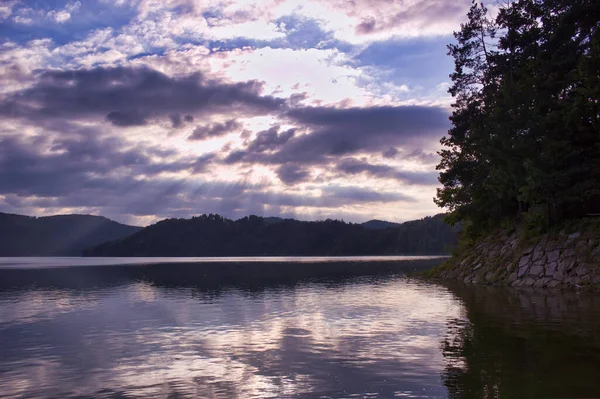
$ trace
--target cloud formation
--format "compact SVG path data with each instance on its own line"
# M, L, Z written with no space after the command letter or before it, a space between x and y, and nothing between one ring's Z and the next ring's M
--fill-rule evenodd
M435 192L439 142L449 126L449 97L445 94L452 65L445 55L445 47L469 5L469 0L450 3L439 0L349 1L252 0L241 2L175 0L126 2L119 0L62 1L54 2L4 1L0 6L4 37L0 47L0 210L36 214L90 212L142 224L167 216L186 217L206 211L236 217L253 213L304 218L341 217L357 222L371 218L405 220L438 212L431 200Z
M324 156L336 156L364 152L379 151L393 145L400 145L409 148L423 146L433 138L439 137L448 127L447 111L437 107L405 106L378 106L374 107L348 108L310 107L293 109L287 112L285 116L298 123L311 129L311 134L300 137L285 149L280 156L288 156L299 161L314 159Z
M217 123L210 125L200 125L196 127L192 133L188 138L188 140L203 140L216 137L222 136L238 130L244 126L241 123L234 119L230 119L223 123Z
M422 171L400 171L393 167L383 164L374 164L353 158L347 158L342 160L336 165L336 169L341 172L350 175L365 173L371 176L376 177L394 179L407 184L434 185L438 184L438 173L435 171L420 172Z
M225 83L208 79L198 72L180 77L171 77L147 67L122 67L106 68L100 67L89 70L44 71L32 87L11 94L0 104L0 110L5 116L35 118L68 118L105 116L114 126L131 126L145 124L148 117L165 117L173 113L208 114L221 114L260 115L275 111L284 104L284 100L269 96L261 96L262 86L258 81L234 83Z
M362 153L370 153L386 151L389 156L390 144L413 149L425 146L434 139L441 136L448 127L447 113L443 108L429 107L407 106L389 107L367 107L342 109L329 107L311 107L291 108L282 116L309 133L296 136L296 129L290 129L279 133L279 125L258 133L256 137L245 149L231 152L225 159L225 163L233 163L242 161L281 164L291 162L299 164L321 164L341 156ZM262 154L267 150L278 150L267 154Z

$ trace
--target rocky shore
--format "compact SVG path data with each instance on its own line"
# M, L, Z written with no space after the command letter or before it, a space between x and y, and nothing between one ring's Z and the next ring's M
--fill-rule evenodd
M462 249L446 262L431 272L431 277L446 280L460 280L466 283L497 284L521 287L552 288L600 288L600 231L594 228L586 228L570 232L562 231L551 234L545 234L533 239L522 239L522 234L518 229L511 232L500 231L482 238L469 247Z

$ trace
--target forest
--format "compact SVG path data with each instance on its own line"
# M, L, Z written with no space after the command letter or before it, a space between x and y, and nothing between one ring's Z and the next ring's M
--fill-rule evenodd
M447 221L451 223L460 222L467 235L476 236L487 232L506 221L514 221L546 229L571 219L600 215L600 2L596 0L518 0L487 6L475 1L468 12L468 19L455 34L456 41L448 46L450 56L454 57L455 69L451 75L452 85L449 90L453 98L452 128L442 140L441 161L438 166L442 188L438 189L435 203L450 211Z
M447 225L442 214L396 225L382 222L377 223L355 224L338 220L308 221L250 216L235 220L228 219L220 215L210 214L186 219L165 219L125 238L105 243L85 251L84 256L279 256L329 256L352 255L445 254L455 241L457 228Z

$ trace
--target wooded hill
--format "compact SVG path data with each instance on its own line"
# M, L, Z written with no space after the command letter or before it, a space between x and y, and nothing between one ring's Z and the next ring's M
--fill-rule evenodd
M358 255L423 254L447 254L447 247L455 242L456 228L451 227L444 222L444 215L438 215L385 228L381 223L363 225L334 220L308 222L291 219L269 218L250 216L234 221L218 215L209 214L187 219L167 219L145 228L129 237L99 245L84 252L85 256L325 256Z

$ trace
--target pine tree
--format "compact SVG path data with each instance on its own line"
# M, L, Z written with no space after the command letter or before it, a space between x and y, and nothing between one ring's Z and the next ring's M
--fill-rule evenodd
M504 6L492 21L483 4L473 4L468 13L468 20L455 35L457 43L448 46L450 55L454 57L455 65L450 92L455 99L451 120L454 126L441 141L445 148L439 152L442 159L438 167L442 188L437 191L436 203L451 210L450 222L462 221L473 232L495 226L503 218L514 218L530 204L541 213L549 224L561 222L564 218L584 216L588 213L600 211L600 2L592 0L519 0Z

